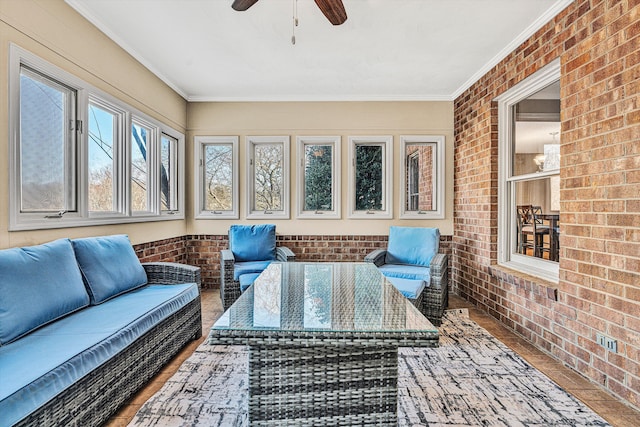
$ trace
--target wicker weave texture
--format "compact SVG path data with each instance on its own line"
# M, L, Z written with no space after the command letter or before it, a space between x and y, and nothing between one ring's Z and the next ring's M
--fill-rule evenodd
M92 371L80 380L17 424L18 426L95 426L103 424L132 396L140 389L182 348L190 341L198 338L202 335L201 302L199 297L159 323L114 357ZM160 283L169 283L170 277L176 277L181 274L185 274L193 278L193 271L189 269L192 273L176 273L185 266L174 265L158 267L153 274L159 279L159 269L168 269L169 275L168 280L160 280ZM151 265L145 264L145 270L150 271ZM199 268L196 275L199 279Z
M252 347L249 354L249 417L252 425L358 425L373 422L377 425L397 425L397 347L340 346L284 347Z

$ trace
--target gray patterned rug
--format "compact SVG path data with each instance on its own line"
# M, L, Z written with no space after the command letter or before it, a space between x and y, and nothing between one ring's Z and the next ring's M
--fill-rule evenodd
M401 348L399 352L399 403L398 408L399 426L606 426L610 425L583 404L570 395L467 317L448 311L440 328L440 347L436 349ZM210 346L203 343L156 394L146 402L129 425L133 427L163 426L247 426L247 376L248 352L242 347Z

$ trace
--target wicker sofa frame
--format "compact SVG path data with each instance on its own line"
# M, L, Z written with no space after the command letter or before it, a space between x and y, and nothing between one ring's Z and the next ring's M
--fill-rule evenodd
M440 326L442 321L442 317L448 304L448 290L449 286L448 269L448 255L439 253L432 258L430 265L430 283L426 286L421 294L414 300L410 300L422 313L426 317L436 326ZM383 249L379 249L371 252L365 258L365 262L370 262L379 267L385 263L387 250Z
M234 280L234 271L235 259L233 253L230 249L223 249L220 256L221 262L221 272L220 295L224 310L226 311L241 295L240 284L239 280ZM282 246L276 246L276 260L283 262L291 262L295 261L295 255L289 248Z
M18 423L17 426L94 426L103 424L140 389L189 342L202 336L201 303L199 297L160 322L117 355L92 371L73 385ZM201 287L200 268L174 263L143 263L149 284L161 284L196 283Z

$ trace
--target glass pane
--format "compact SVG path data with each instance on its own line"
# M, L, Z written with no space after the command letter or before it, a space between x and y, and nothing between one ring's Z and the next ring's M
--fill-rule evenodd
M89 180L88 184L89 212L112 212L116 210L114 194L114 173L115 169L114 160L114 137L117 133L117 115L93 104L89 104L88 164Z
M283 210L283 199L284 183L283 170L284 148L282 144L256 144L254 154L254 186L255 190L254 195L254 202L255 210L270 211Z
M555 188L559 181L556 176L539 179L517 182L515 183L516 195L515 226L516 232L516 252L528 256L554 261L558 261L559 247L559 212L554 207L555 191L559 192L559 188Z
M71 90L51 80L23 68L20 77L20 149L21 171L21 212L76 210L74 196L75 163L73 155L73 134L70 130L70 121L73 114L73 107L75 95Z
M355 148L355 204L356 210L383 210L383 146L379 145L370 145L358 144Z
M230 144L212 144L204 146L204 166L203 170L204 176L204 205L202 209L212 211L231 211L233 208L233 146Z
M149 174L147 150L148 150L149 137L151 133L149 129L140 125L132 124L132 142L131 149L132 153L131 164L131 209L134 211L148 211L148 190Z
M435 193L436 177L435 173L436 149L436 144L407 144L405 156L407 162L406 167L407 174L406 179L406 204L405 209L408 211L432 211L437 209Z
M304 189L304 205L303 210L320 211L333 211L332 190L333 177L332 154L332 145L305 145L305 166Z
M177 157L178 143L176 139L163 134L161 137L161 169L160 173L161 187L161 209L165 211L178 209L177 202Z
M304 265L304 328L323 329L331 328L332 295L333 277L333 266L330 264L325 265L319 264Z
M513 108L513 177L543 171L558 170L560 161L560 110L559 83L554 83L519 102Z

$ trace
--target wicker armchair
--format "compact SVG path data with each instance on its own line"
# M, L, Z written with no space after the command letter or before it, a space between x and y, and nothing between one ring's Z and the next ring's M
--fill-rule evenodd
M260 273L273 261L291 262L295 260L295 255L289 248L282 246L276 246L275 225L271 224L249 226L241 225L232 225L229 230L229 249L222 250L220 255L221 263L220 271L221 275L220 294L224 310L228 309L239 297L242 291L249 287Z
M439 326L445 309L448 303L448 255L439 253L439 230L435 228L409 227L399 227L391 226L387 249L379 249L372 252L365 257L365 261L374 263L391 283L416 305L420 310L434 325Z

